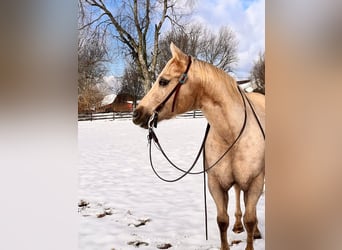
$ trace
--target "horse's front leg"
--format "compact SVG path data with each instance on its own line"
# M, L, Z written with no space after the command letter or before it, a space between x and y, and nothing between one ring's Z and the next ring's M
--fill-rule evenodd
M240 200L241 188L236 184L235 183L234 187L236 199L235 216L235 223L233 228L233 232L238 233L240 233L244 231L244 228L241 220L242 216L241 206L240 204Z
M249 189L244 193L245 209L244 220L244 224L246 228L247 234L247 243L246 250L254 250L253 243L253 241L255 233L259 232L260 235L260 233L257 227L256 206L260 196L262 192L263 187L264 173L260 173L253 181L250 185Z
M227 229L229 225L229 217L227 213L228 199L228 192L222 189L222 188L216 178L209 175L208 178L209 189L212 196L216 205L217 211L217 222L220 232L221 246L221 250L229 250L229 247L227 237Z
M235 219L235 223L233 228L233 232L238 233L244 232L244 228L241 220L242 216L242 212L240 202L241 189L236 183L234 186L236 198L236 202ZM256 227L254 234L254 239L261 239L262 237L257 224Z

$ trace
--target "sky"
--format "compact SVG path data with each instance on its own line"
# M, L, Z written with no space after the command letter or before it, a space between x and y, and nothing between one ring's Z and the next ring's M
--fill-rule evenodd
M256 61L260 53L265 52L265 0L191 0L182 0L184 6L187 8L191 5L194 12L190 22L199 22L204 24L214 31L218 31L220 27L228 25L235 33L239 42L238 49L238 61L234 76L239 79L245 79L249 77L249 73L252 67L254 61ZM121 76L124 65L117 64L110 66L109 75Z
M198 0L196 6L195 6L197 10L193 18L194 21L205 23L206 25L214 30L218 30L222 26L227 25L231 27L235 33L239 42L238 49L238 57L239 59L236 72L236 76L243 78L248 76L254 61L257 59L260 52L264 52L265 48L265 0L214 0L210 1L202 0Z

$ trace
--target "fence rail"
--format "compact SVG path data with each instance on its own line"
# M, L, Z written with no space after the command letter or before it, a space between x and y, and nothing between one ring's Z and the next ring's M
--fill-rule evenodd
M132 119L132 112L111 112L109 113L96 113L82 114L78 114L78 121L84 121L103 120L109 120L128 119ZM177 118L204 118L203 114L200 110L196 110L194 111L190 111L183 114L177 116Z

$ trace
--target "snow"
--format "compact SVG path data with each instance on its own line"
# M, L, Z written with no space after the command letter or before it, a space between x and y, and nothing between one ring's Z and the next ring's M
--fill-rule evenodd
M79 122L79 200L85 202L78 208L80 220L79 241L79 249L85 250L104 249L157 249L159 245L172 244L170 249L189 250L217 250L220 246L219 232L216 222L216 207L209 193L207 194L208 206L208 219L209 241L205 239L203 192L203 175L190 175L175 183L165 183L158 179L152 171L148 160L147 131L134 125L131 120ZM199 148L206 126L206 118L180 118L160 123L156 132L163 147L174 161L185 169L191 164ZM229 192L229 205L230 225L228 231L228 241L242 240L242 242L231 246L232 250L246 249L246 233L236 234L231 230L235 220L234 215L235 194L232 188ZM265 249L264 193L259 200L257 209L259 226L263 239L253 241L256 250ZM180 175L165 162L158 151L154 150L153 157L155 164L163 177L168 178L173 178ZM202 166L200 161L194 170L200 170Z
M106 95L103 99L101 103L101 106L103 106L113 103L117 95L115 94L108 94L110 95Z

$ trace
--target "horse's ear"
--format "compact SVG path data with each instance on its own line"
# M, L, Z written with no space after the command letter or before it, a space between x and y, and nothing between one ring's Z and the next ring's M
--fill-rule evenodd
M181 61L183 60L187 60L188 58L188 56L182 51L172 42L171 41L170 48L172 55L172 57L177 59Z

